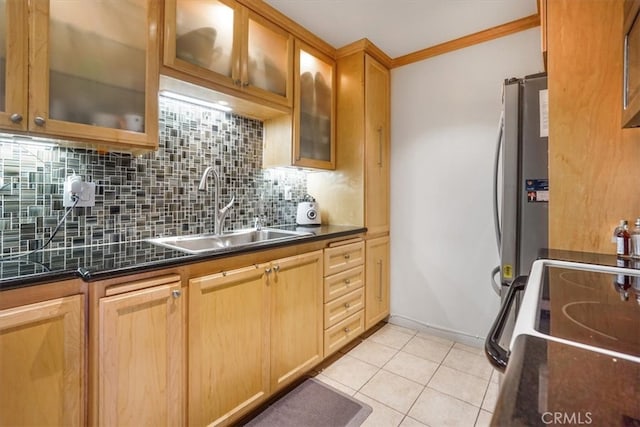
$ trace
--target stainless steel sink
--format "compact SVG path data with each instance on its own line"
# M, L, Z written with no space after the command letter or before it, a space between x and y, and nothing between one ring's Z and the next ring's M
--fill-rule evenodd
M262 229L247 229L226 233L220 235L210 234L202 234L186 236L152 238L147 241L154 244L194 254L228 248L244 247L263 242L270 242L283 240L312 235L314 233L308 232L264 228Z

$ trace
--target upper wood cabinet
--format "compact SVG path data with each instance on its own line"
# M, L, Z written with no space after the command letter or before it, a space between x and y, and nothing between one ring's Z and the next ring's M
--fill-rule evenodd
M0 0L0 127L8 130L23 131L27 129L28 87L27 83L28 55L28 47L27 2L21 1Z
M365 223L369 234L389 232L390 220L390 130L390 80L389 71L377 61L367 54L364 59L365 87L364 99L365 113Z
M286 31L232 0L166 0L165 5L165 24L163 65L186 75L179 77L189 80L194 77L194 83L211 83L231 89L233 94L245 93L282 106L291 107L292 103L293 37Z
M335 92L334 88L335 76L335 66L333 60L310 46L300 41L296 41L295 59L295 93L293 135L293 165L297 166L327 169L335 169L335 140L334 136L335 126Z
M548 50L547 35L547 28L548 24L547 19L547 0L537 0L538 13L540 18L541 42L541 50L543 61L545 71L547 71L547 54Z
M624 19L624 80L623 103L623 127L640 127L640 0L625 0L624 9L625 16Z
M308 191L321 203L323 220L329 223L361 225L368 227L368 236L389 232L389 216L390 133L390 79L388 69L372 56L363 51L359 51L337 59L337 126L336 139L338 148L335 172L324 174L309 174L308 179Z
M284 115L264 121L263 167L272 167L291 166L320 169L335 169L336 160L335 139L335 127L336 123L335 106L336 95L335 84L335 60L300 40L296 40L295 45L294 77L295 75L294 90L295 95L292 115Z
M86 357L85 338L86 331L85 318L85 295L76 294L0 310L0 397L0 425L6 426L29 425L54 425L77 426L85 425L85 361ZM30 288L16 290L30 297L39 291ZM48 284L49 288L57 284Z
M10 1L2 0L0 4L0 55L2 80L0 84L0 128L92 142L100 147L118 147L133 151L157 148L159 42L157 28L160 12L159 3L153 0L90 2L79 0L52 0ZM101 17L98 21L86 17Z

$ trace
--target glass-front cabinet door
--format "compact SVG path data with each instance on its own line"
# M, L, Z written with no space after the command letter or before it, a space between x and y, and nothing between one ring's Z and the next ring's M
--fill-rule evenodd
M240 24L240 17L239 6L227 0L166 0L165 5L165 43L164 64L200 78L228 85L235 85L239 75L240 45L241 41L237 35Z
M159 54L158 35L159 3L154 0L107 0L97 1L75 0L31 0L29 60L31 64L29 83L31 98L29 108L29 131L83 139L106 141L153 148L157 146L157 102Z
M27 49L28 45L27 38L27 1L0 0L0 127L11 130L27 130L27 70L28 66L27 57Z
M179 72L195 78L193 83L211 86L222 85L231 89L231 94L249 93L280 105L291 106L292 93L291 72L293 60L293 37L283 29L250 11L232 0L165 0L165 30L163 63L166 67Z
M294 113L294 132L293 163L297 166L328 169L335 169L335 89L335 65L333 60L320 52L303 43L296 40L296 54L295 69L296 79Z
M243 87L262 97L291 107L293 82L291 75L293 60L293 36L275 25L257 15L247 11L247 15L245 33L247 42L246 47L246 52L243 56L243 66L241 79Z

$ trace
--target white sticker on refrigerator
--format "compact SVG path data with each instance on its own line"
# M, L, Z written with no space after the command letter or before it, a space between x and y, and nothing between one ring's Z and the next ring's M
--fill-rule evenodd
M549 124L548 119L548 90L547 89L539 91L539 92L540 126L540 137L548 137L548 128Z
M525 190L527 193L527 200L529 203L548 202L549 200L549 190L548 179L527 179L525 182Z

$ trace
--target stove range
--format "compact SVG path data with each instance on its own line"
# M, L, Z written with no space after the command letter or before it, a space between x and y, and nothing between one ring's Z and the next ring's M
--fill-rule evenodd
M511 341L511 348L518 335L527 334L571 345L640 363L640 270L625 267L629 261L621 260L622 267L596 265L556 260L539 260L534 262L529 276Z

